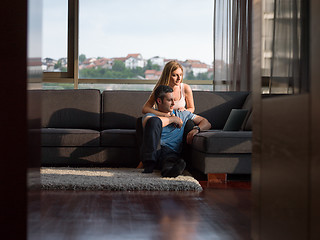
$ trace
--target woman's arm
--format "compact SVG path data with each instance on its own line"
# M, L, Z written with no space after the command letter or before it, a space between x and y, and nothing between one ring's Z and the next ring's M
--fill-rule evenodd
M187 84L184 84L184 88L186 103L187 108L186 110L191 112L192 114L195 110L194 101L191 87Z
M142 113L144 114L148 113L152 113L158 116L160 116L165 117L170 116L170 115L159 111L153 108L153 107L155 103L154 97L153 94L151 94L148 100L144 105L142 109Z

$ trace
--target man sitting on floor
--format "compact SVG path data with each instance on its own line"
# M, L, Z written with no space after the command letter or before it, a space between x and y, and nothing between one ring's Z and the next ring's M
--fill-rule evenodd
M141 149L141 156L144 169L143 173L152 173L154 169L161 169L161 175L164 177L176 177L184 171L186 164L184 160L180 156L185 125L187 121L191 119L196 125L188 134L186 140L188 144L192 144L193 136L202 130L206 130L211 128L211 125L208 120L200 116L194 114L188 111L173 110L174 102L173 95L173 91L171 87L163 85L159 85L155 91L155 97L158 110L169 115L166 117L157 116L151 113L147 113L142 120L142 124L144 128L143 133L143 137Z

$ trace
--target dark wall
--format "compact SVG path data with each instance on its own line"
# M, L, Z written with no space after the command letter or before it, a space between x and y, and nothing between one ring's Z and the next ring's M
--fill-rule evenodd
M1 2L0 27L1 38L0 39L0 51L1 55L0 60L1 75L0 90L1 121L0 128L1 150L0 154L1 158L1 175L0 173L1 195L0 213L1 219L0 225L1 231L0 236L4 239L26 239L26 208L27 204L26 195L27 138L27 117L26 74L26 67L27 19L27 0L11 0Z
M319 25L320 21L320 2L317 0L311 0L310 3L310 70L310 80L311 84L310 89L311 94L310 103L311 112L310 121L310 139L311 143L310 150L310 174L309 178L310 183L309 187L310 203L309 201L310 217L309 219L310 223L310 239L318 239L320 234L320 204L320 148L319 150L320 142L320 66L320 48L319 44L320 38L320 29Z
M254 22L253 57L252 65L253 93L253 107L254 111L253 124L252 193L253 199L252 239L289 239L293 240L308 239L318 239L320 232L319 224L320 208L319 204L320 198L320 153L319 149L320 143L320 67L320 49L319 45L320 37L320 30L319 26L320 18L320 2L316 0L310 0L309 16L310 24L310 34L309 38L310 56L309 61L310 81L309 92L299 94L266 98L261 98L261 75L260 71L261 35L259 31L261 24L262 14L258 11L254 12ZM253 7L261 8L261 0L253 1Z

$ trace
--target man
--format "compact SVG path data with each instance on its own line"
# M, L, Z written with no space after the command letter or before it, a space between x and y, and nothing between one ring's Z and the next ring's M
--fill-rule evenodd
M143 173L152 173L154 169L161 169L161 175L164 177L176 177L182 173L185 168L186 164L184 160L180 156L182 145L183 135L185 126L188 120L192 120L196 125L187 135L186 140L188 144L191 144L193 139L194 135L203 130L211 129L211 125L208 120L200 116L194 114L188 111L173 110L174 102L173 95L173 91L171 87L163 85L161 85L156 88L154 93L157 106L159 111L167 114L169 116L163 117L148 112L142 119L143 131L143 139L141 149L141 155L144 168Z

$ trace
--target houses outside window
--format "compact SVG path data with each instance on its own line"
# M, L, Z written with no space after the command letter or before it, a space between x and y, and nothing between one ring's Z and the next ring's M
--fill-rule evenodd
M50 32L44 39L44 49L43 53L44 87L53 88L58 81L59 88L79 88L120 89L151 90L161 74L164 65L171 60L175 60L182 64L184 69L184 79L193 89L202 90L212 90L212 66L213 56L212 45L212 26L213 2L209 0L198 1L194 0L163 0L159 1L139 0L135 1L127 0L108 1L98 0L62 0L54 1L44 0L44 17L48 23L43 26ZM55 44L49 44L49 35L57 32L55 26L60 28L58 36L65 42L59 41ZM59 8L64 9L57 17L52 17ZM76 66L70 66L70 58ZM69 74L51 75L58 72ZM70 36L76 37L70 42ZM74 28L70 32L70 26ZM73 8L73 13L69 8Z

